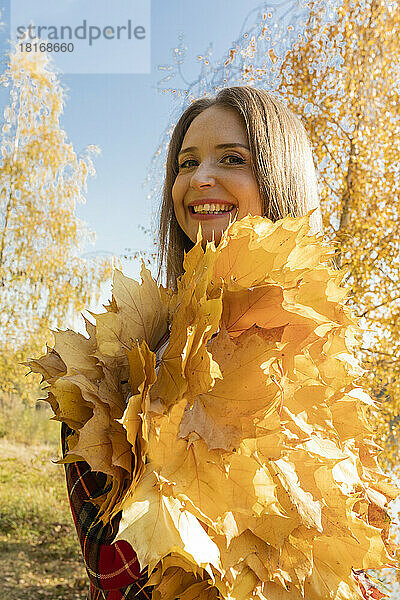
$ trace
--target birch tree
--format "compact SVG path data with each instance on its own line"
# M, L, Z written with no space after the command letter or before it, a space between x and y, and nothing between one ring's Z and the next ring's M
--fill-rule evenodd
M46 53L21 53L16 46L10 53L7 66L0 79L1 84L9 88L9 101L4 111L1 140L0 179L0 391L23 393L24 388L21 380L26 369L17 363L29 353L35 353L50 338L49 327L65 328L73 317L99 295L100 283L111 276L110 260L86 261L78 255L87 243L94 240L94 233L74 214L77 202L84 202L88 176L95 174L92 157L97 151L96 147L88 147L82 156L78 156L60 123L65 101L65 93L54 67Z
M394 4L383 0L341 0L333 20L324 23L318 10L311 9L304 36L286 55L281 67L281 80L277 91L301 118L309 133L320 181L321 198L326 234L337 243L336 264L348 272L344 282L352 288L350 302L361 319L359 323L369 329L360 347L367 369L367 383L381 402L375 416L387 460L392 469L400 468L397 447L400 430L400 308L400 148L398 141L400 131L399 100L400 43L398 35L400 28L400 15Z

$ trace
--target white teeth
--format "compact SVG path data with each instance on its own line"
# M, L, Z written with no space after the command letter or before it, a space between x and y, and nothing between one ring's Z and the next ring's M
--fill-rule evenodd
M209 204L199 205L193 206L193 211L196 213L200 213L204 214L209 213L214 213L227 212L233 209L235 205L217 204L211 203L213 204Z

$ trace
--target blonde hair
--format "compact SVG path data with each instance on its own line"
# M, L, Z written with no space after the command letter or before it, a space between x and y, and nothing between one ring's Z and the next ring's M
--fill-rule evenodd
M316 174L310 144L306 131L299 118L279 100L267 91L247 86L223 88L214 98L205 97L194 101L183 113L174 128L168 148L163 195L159 216L158 267L159 280L163 266L166 270L166 285L176 290L176 279L182 274L184 253L193 248L193 243L180 227L175 215L172 197L172 188L178 173L178 157L184 137L191 123L202 112L213 105L236 110L242 117L247 133L251 156L253 172L259 188L262 201L263 215L274 221L290 215L294 217L305 215L311 208L318 208L311 216L311 233L323 232Z

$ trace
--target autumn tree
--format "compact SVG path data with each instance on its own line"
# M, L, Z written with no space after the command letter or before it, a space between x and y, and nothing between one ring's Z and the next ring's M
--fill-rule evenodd
M21 53L16 47L10 51L7 67L0 80L10 91L9 102L4 111L1 142L0 183L0 390L25 396L33 378L23 378L27 368L17 364L28 356L35 354L52 337L48 328L65 328L77 313L94 300L98 299L100 282L112 276L110 260L86 261L78 255L89 240L93 241L94 235L75 214L76 202L85 202L84 193L87 189L87 177L94 174L92 156L98 149L90 146L79 158L60 123L66 94L60 83L54 67L45 53Z
M367 379L371 388L382 401L376 417L387 460L392 468L398 468L397 442L399 434L400 384L400 263L399 259L400 239L400 150L397 140L400 129L398 77L399 73L400 43L398 36L400 16L394 6L382 0L343 0L334 20L324 25L320 21L318 12L311 11L303 42L287 55L281 69L282 79L279 91L289 100L294 110L301 115L309 133L320 175L322 204L327 234L338 243L336 264L348 271L347 282L352 291L352 303L364 326L368 328L361 348L367 368ZM338 66L334 64L335 57L341 58Z
M362 326L367 328L360 350L367 369L366 383L381 402L375 416L381 441L385 448L384 456L391 468L398 469L397 443L400 433L400 198L399 95L400 15L394 4L380 0L341 0L328 20L317 2L309 2L310 11L303 34L298 42L288 49L279 67L279 82L275 91L300 118L308 131L320 180L320 192L326 236L337 244L336 266L348 271L343 283L351 288L350 300ZM243 82L252 85L261 85L266 73L265 69L256 69L250 58L242 67ZM254 48L261 43L261 36L250 41ZM271 47L272 62L278 60Z

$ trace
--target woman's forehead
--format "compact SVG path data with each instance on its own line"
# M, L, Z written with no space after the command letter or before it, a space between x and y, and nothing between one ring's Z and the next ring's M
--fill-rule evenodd
M205 141L215 141L215 143L220 143L247 142L247 132L242 117L235 109L213 106L206 109L194 118L187 131L183 139L182 150L188 145L192 146Z

